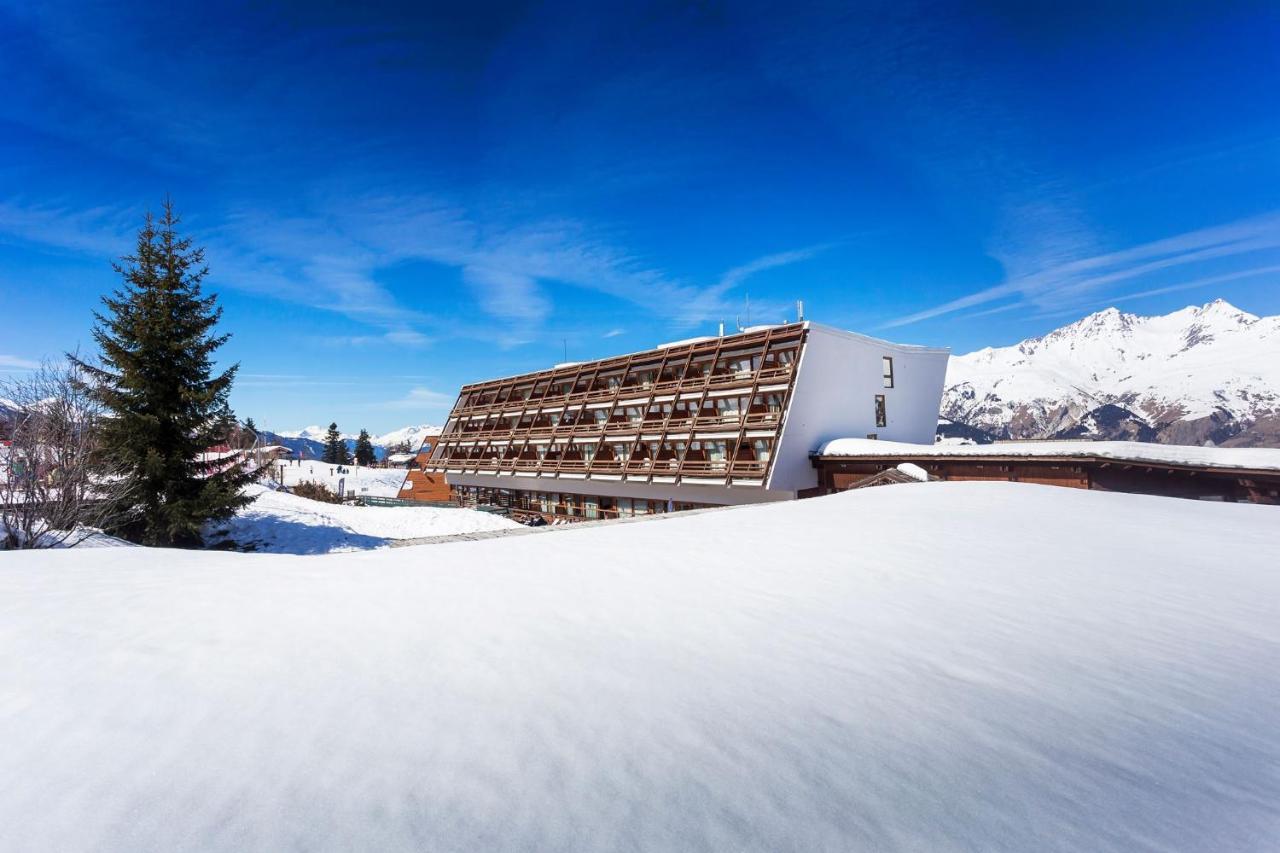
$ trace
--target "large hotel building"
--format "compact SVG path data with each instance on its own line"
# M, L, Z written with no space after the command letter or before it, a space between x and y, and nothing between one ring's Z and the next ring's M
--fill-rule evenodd
M680 341L641 352L594 361L556 365L552 369L463 386L439 439L424 447L403 488L406 498L446 478L451 499L461 503L508 506L516 516L542 515L549 520L586 520L804 497L820 486L809 456L830 439L853 436L919 443L933 442L948 355L948 350L896 344L803 321L784 325L748 328L740 333Z

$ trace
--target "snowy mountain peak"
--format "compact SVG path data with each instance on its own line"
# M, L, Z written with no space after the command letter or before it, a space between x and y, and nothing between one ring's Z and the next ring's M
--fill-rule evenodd
M370 441L377 448L387 448L407 443L415 451L420 447L424 439L431 435L440 435L441 427L433 425L426 424L407 426L384 434L371 436ZM299 430L274 433L283 439L299 439L322 443L326 440L328 428L316 425L311 425ZM354 441L358 438L358 433L341 433L343 440Z
M323 427L318 425L311 425L299 430L291 431L284 431L277 433L279 436L287 438L299 438L320 441L325 440L328 432L327 427ZM342 438L355 438L356 436L350 435L343 433Z
M1211 326L1219 328L1234 328L1251 325L1259 321L1260 317L1239 309L1222 299L1218 299L1193 310L1197 325L1204 327Z
M950 359L942 415L958 423L987 431L997 437L1030 438L1090 436L1097 430L1098 419L1088 417L1101 406L1109 406L1108 423L1124 423L1125 436L1185 443L1225 440L1256 423L1280 422L1280 317L1259 318L1220 299L1160 316L1141 316L1107 308L1039 337L1006 347L989 348Z
M389 448L407 443L412 451L417 451L427 437L439 435L443 429L439 426L423 424L423 425L408 426L372 438L373 443L377 446Z

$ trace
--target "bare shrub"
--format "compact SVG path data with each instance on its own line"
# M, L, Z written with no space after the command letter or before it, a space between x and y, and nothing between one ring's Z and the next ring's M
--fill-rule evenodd
M93 533L92 528L108 528L120 521L121 507L128 505L125 479L115 475L107 461L102 458L99 438L102 410L89 394L81 368L73 363L47 361L29 375L0 383L0 395L10 402L0 417L6 421L2 430L11 443L0 451L0 548L41 548L76 545Z
M322 502L336 504L341 503L341 500L337 494L322 483L311 481L303 481L292 487L291 492L300 497Z

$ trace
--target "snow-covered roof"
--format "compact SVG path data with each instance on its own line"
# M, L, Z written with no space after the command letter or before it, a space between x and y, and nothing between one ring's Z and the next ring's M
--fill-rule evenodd
M414 459L416 454L412 453L395 453L387 456L386 460L392 463L403 463Z
M1110 441L1042 441L1008 442L984 445L923 445L859 438L841 438L828 441L819 450L819 455L834 457L913 457L926 456L949 457L1077 457L1086 456L1128 461L1260 470L1280 470L1280 448L1230 448L1185 446L1138 442Z

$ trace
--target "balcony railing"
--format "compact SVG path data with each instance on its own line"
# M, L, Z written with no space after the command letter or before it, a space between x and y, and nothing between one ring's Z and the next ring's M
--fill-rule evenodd
M722 427L737 429L741 424L741 419L740 415L718 415L714 416L700 416L694 419L694 428L701 429Z
M720 460L713 461L668 459L658 460L647 459L639 460L597 459L592 460L483 458L479 459L440 459L425 467L439 470L464 472L535 471L543 474L562 473L618 474L637 475L711 477L725 476L758 478L764 476L768 468L768 461L740 460L736 461Z
M703 476L762 476L767 469L768 463L760 461L731 461L727 460L705 461L685 460L680 467L682 475Z
M748 427L753 426L765 426L777 424L782 416L780 412L749 413L745 419L745 423Z
M641 432L652 433L688 430L736 430L740 428L765 428L775 426L781 421L781 411L740 414L685 416L673 416L666 419L639 419L620 422L587 422L571 425L562 423L552 426L514 427L453 434L444 441L478 441L575 436L590 436L630 434Z
M456 406L450 413L451 418L463 415L468 416L495 413L499 411L551 405L565 405L612 400L616 398L675 390L688 391L748 384L772 382L789 377L795 364L787 364L753 371L742 371L696 376L619 386L614 388L601 388L567 393L550 393L538 399L495 401Z
M608 422L605 426L605 432L609 434L630 433L635 433L639 431L641 426L642 421L638 419L636 420L629 420L622 422Z

